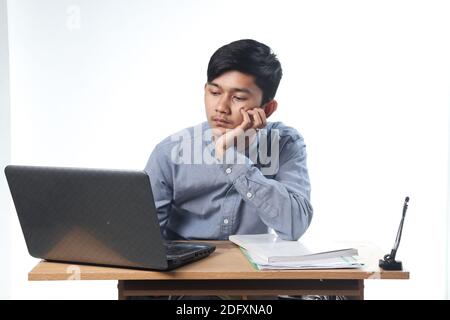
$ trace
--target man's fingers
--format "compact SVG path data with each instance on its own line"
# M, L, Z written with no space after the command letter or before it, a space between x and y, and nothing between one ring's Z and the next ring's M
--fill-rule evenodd
M247 111L252 115L253 119L254 119L252 128L257 129L263 128L265 125L265 119L262 119L262 117L258 109L254 109Z
M266 127L267 123L267 119L264 109L260 108L257 108L256 110L260 117L262 122L262 127L260 128L262 128Z
M246 111L243 109L240 110L243 117L243 121L240 127L244 130L245 130L250 127L251 127L252 122L248 113L248 111Z
M248 110L249 114L251 115L253 119L253 123L252 128L254 129L258 129L262 123L260 118L258 114L255 110Z

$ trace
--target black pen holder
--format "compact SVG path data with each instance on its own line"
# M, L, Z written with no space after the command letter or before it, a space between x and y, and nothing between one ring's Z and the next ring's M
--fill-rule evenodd
M402 270L402 263L401 261L391 260L384 260L380 259L379 262L379 267L385 270Z

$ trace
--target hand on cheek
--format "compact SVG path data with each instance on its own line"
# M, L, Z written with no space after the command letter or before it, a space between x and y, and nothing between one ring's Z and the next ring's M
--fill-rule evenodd
M265 111L261 108L253 108L255 109L248 110L240 109L242 120L241 124L235 128L231 130L227 130L227 132L218 138L216 142L216 158L222 159L224 153L230 146L238 144L236 141L244 142L242 140L238 140L238 137L243 135L248 130L252 129L257 131L258 130L265 127L267 123L266 118ZM250 135L254 138L254 135Z
M267 124L267 122L266 115L264 109L260 108L255 108L253 109L247 111L247 112L251 117L253 121L252 120L252 125L253 126L249 127L256 130L264 128Z
M242 121L240 125L238 127L244 131L252 127L253 123L252 124L252 120L250 117L249 110L240 109L240 112L242 117Z

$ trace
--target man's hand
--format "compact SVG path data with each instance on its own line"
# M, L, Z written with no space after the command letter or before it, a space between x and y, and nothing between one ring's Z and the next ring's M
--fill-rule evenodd
M225 152L228 148L233 146L236 142L245 143L244 135L250 139L254 138L256 132L260 129L265 127L267 123L266 119L266 115L264 109L260 108L255 108L247 111L241 109L240 111L243 117L242 123L235 128L228 131L217 139L215 146L216 158L222 159ZM244 146L236 146L239 148L246 147Z

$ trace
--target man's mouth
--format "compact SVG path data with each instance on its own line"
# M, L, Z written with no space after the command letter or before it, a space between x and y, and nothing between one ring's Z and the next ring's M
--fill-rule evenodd
M222 118L215 117L217 118L213 118L214 124L218 127L228 127L230 123L230 122Z

